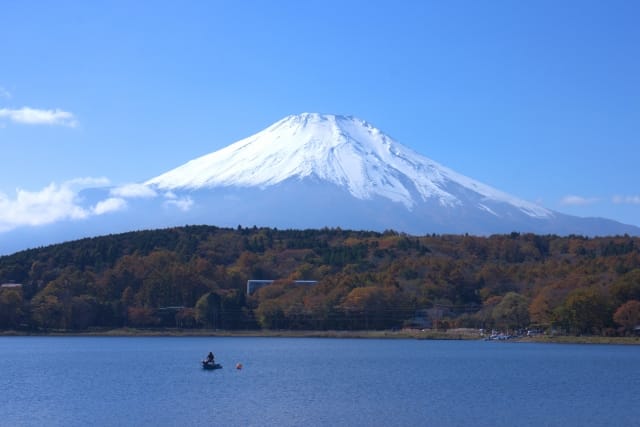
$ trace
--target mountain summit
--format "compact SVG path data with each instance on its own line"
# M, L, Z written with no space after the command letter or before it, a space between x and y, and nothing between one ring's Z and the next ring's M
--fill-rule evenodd
M346 189L352 196L360 200L371 200L378 197L402 204L407 210L413 210L418 204L429 203L446 208L462 207L470 203L470 194L476 208L491 213L492 209L483 202L507 204L527 215L536 218L550 218L554 213L532 203L526 202L459 174L402 145L365 121L354 117L311 113L305 113L284 118L264 130L215 152L196 159L144 183L162 190L198 190L206 188L235 187L270 187L292 179L300 181L313 179Z

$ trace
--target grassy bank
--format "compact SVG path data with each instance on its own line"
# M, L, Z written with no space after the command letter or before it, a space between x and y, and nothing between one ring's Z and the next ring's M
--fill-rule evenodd
M101 336L124 337L148 337L152 336L165 337L285 337L298 338L302 337L317 338L353 338L388 339L415 339L448 340L479 339L480 335L476 331L468 330L455 330L443 331L427 330L369 331L365 330L351 331L306 331L284 330L250 330L246 331L175 329L174 328L150 329L121 328L106 330L94 330L82 332L56 331L23 332L9 331L0 332L4 336Z
M35 332L13 331L0 331L0 336L95 336L118 337L276 337L299 338L350 338L373 339L407 339L430 340L478 340L483 338L477 330L471 329L429 330L398 330L370 331L366 330L350 331L339 331L335 330L325 331L269 330L251 330L243 331L163 328L153 329L120 328L118 329L109 329L93 330L82 332L72 331L41 331ZM522 342L577 344L615 344L640 345L640 337L571 336L557 335L553 336L539 335L539 336L510 339L504 342Z

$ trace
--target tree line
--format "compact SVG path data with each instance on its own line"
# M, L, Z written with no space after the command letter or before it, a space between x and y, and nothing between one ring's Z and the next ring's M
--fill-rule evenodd
M0 328L6 330L86 330L92 328L138 327L162 327L235 329L380 329L410 327L466 327L511 330L526 328L553 329L563 333L620 335L631 334L640 322L640 238L627 236L598 237L541 235L515 233L482 237L466 235L437 235L413 236L391 231L381 233L330 228L311 230L281 230L269 228L221 228L210 226L188 226L157 230L148 230L91 238L23 251L0 258L0 283L13 285L0 287ZM274 283L247 295L246 282L250 279L273 279ZM317 285L296 285L295 280L316 280Z

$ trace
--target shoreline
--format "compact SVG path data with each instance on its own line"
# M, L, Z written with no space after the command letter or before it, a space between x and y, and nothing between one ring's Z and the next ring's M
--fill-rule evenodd
M198 330L166 328L158 329L118 328L118 329L79 331L35 331L31 332L19 331L0 331L0 336L59 336L69 337L73 336L82 337L262 337L267 338L271 337L288 338L341 338L376 339L414 339L465 340L482 339L478 333L472 334L467 332L447 331L419 331L403 330L393 331L389 330L375 331L362 330L352 331L333 330L321 331L306 330L302 331L292 330L212 330L202 329Z
M0 337L26 337L30 336L47 337L207 337L300 338L392 339L441 340L482 340L486 339L477 330L469 329L453 329L445 331L437 330L393 330L371 331L366 330L350 331L331 330L327 331L264 330L198 330L167 328L153 329L119 328L113 329L78 331L36 331L32 332L18 331L0 331ZM634 337L575 336L556 335L552 336L541 335L532 337L513 338L502 342L527 343L578 344L599 344L640 345L640 336Z

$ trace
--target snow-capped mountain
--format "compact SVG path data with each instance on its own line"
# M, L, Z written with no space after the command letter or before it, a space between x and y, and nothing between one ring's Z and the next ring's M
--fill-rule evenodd
M111 233L192 224L209 224L223 227L260 226L297 229L331 227L376 231L393 230L418 235L437 233L467 233L483 235L516 231L558 235L577 234L590 236L623 234L640 235L640 228L601 218L580 218L559 213L510 195L458 173L404 146L363 120L344 116L306 113L286 117L262 131L219 150L195 159L143 183L114 188L89 188L80 192L72 203L83 219L69 219L33 228L23 227L3 233L0 240L0 254L36 246Z
M419 204L428 203L445 208L469 206L469 194L474 195L474 207L490 214L497 215L484 202L506 204L533 218L551 218L554 214L549 210L509 195L455 172L400 144L365 121L351 117L305 113L287 117L258 133L220 150L198 158L146 182L146 184L164 190L197 190L205 188L238 187L257 187L265 189L292 179L299 181L312 178L346 189L353 197L362 200L370 200L378 197L402 204L409 212Z
M282 228L318 228L323 226L377 230L393 229L413 234L438 233L460 233L489 234L515 231L541 233L598 235L619 234L640 234L639 228L600 218L580 218L562 214L510 195L458 173L402 145L367 122L355 117L310 113L286 117L260 132L217 151L200 157L146 182L146 186L175 197L187 197L193 204L189 220L226 226L243 225L272 226Z

